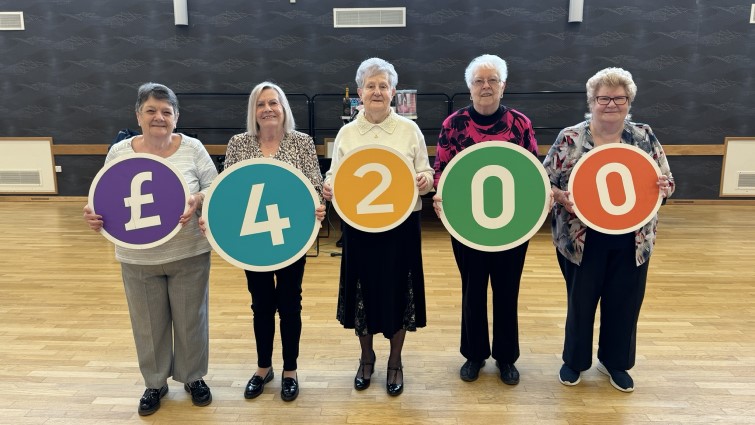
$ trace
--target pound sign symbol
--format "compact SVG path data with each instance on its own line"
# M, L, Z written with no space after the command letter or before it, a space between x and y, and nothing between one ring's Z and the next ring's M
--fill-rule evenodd
M131 196L123 199L126 207L130 207L131 215L131 220L125 224L125 229L128 231L155 226L161 225L160 216L141 217L142 205L154 203L153 194L142 194L141 189L142 182L152 180L152 172L143 172L136 175L131 182Z

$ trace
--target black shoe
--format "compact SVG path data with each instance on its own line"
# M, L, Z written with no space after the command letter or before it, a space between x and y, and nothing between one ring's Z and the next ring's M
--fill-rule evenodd
M471 382L478 379L480 369L485 365L485 360L477 361L467 360L461 368L460 371L460 376L463 381Z
M212 400L212 396L209 388L203 380L204 379L200 379L189 383L184 383L184 389L191 394L192 402L196 406L205 406L210 404Z
M248 382L244 392L244 397L247 399L252 399L257 397L262 393L264 389L264 385L269 382L274 378L274 373L272 367L270 367L265 377L263 378L255 374Z
M336 247L342 248L343 246L343 240L342 238L335 242Z
M168 392L168 386L167 384L159 389L155 389L147 388L140 400L138 408L138 414L141 416L146 416L154 413L161 407L160 399L164 397Z
M359 363L359 367L356 375L354 379L354 388L359 391L367 389L370 385L371 377L374 372L374 366L376 359L376 355L373 350L373 358L372 362L365 362L360 359ZM369 376L365 376L364 370L366 365L367 366L371 367ZM359 376L361 373L361 377Z
M404 387L403 380L403 369L401 364L396 368L388 367L387 378L388 379L392 370L394 373L393 380L386 383L386 388L388 395L392 396L396 396L400 395L403 391ZM398 377L401 373L401 382L398 382Z
M516 385L519 383L520 375L517 369L513 363L500 363L496 360L496 365L500 371L500 377L503 382L508 385Z
M292 401L296 399L299 393L298 377L293 378L289 378L283 377L281 387L281 399L288 402Z

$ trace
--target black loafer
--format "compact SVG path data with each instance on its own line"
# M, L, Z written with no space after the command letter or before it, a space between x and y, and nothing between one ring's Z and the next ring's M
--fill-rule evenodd
M140 400L138 408L138 414L141 416L146 416L154 413L161 407L160 399L164 397L168 392L168 386L167 384L158 389L147 388Z
M376 359L376 355L373 350L373 358L372 362L363 362L360 358L357 374L354 379L354 388L359 391L367 389L370 385L371 376L374 372L374 366ZM371 368L369 376L365 376L364 370L365 366L370 366ZM362 377L359 377L360 373L362 374Z
M189 383L184 383L184 389L191 394L192 402L195 406L205 406L210 404L212 400L212 396L209 388L203 380L204 379L200 379Z
M460 377L463 381L470 382L474 381L478 379L480 369L485 365L485 360L479 361L467 360L463 365L460 370Z
M519 383L520 375L517 369L514 364L504 363L500 363L496 360L496 365L500 371L500 377L503 382L508 385L516 385Z
M257 397L262 393L264 389L264 385L269 382L274 378L274 373L272 367L270 367L265 377L261 377L255 374L248 382L245 389L244 394L245 399L252 399Z
M283 377L281 387L281 399L288 402L292 401L296 399L299 393L298 377L292 378Z

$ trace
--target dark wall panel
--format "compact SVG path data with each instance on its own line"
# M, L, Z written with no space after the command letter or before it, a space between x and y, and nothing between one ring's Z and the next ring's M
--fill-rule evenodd
M505 101L530 116L537 127L559 127L580 121L586 109L581 95L544 99L512 94L540 90L582 91L588 77L605 66L622 66L633 73L640 90L632 111L635 120L651 124L663 144L719 144L727 136L755 136L755 87L752 70L755 63L755 25L749 25L750 4L737 0L672 1L634 0L619 2L586 0L583 23L567 23L568 0L510 1L388 0L301 0L292 5L286 0L189 0L189 27L174 26L172 1L102 0L89 2L73 0L0 0L0 11L23 10L27 31L0 31L0 136L52 136L56 144L108 144L120 128L137 127L133 109L136 86L145 81L163 82L178 92L248 93L255 84L267 78L281 84L288 93L339 94L347 84L355 92L354 73L360 60L377 55L395 63L399 76L399 88L416 88L422 93L464 94L463 71L470 59L482 53L497 53L509 62L510 72ZM241 128L245 127L246 98L201 100L182 95L180 126ZM679 178L680 198L717 199L721 158L673 158L672 170ZM333 29L332 7L407 6L407 28L381 29ZM102 158L57 157L58 164L65 166L58 183L61 195L83 195ZM444 103L428 100L420 106L420 123L431 145L446 109ZM317 127L336 129L339 125L337 98L319 98ZM235 130L218 133L197 132L205 143L224 143ZM552 144L555 130L537 131L540 144ZM307 128L305 109L296 112L300 127ZM334 134L333 130L318 132L318 142ZM466 103L464 96L456 96L457 107Z

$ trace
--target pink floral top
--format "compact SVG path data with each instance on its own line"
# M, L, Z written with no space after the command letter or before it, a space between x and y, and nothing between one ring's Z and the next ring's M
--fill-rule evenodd
M568 183L574 166L582 156L594 148L593 140L589 130L589 121L585 121L574 126L568 127L562 130L543 161L552 186L564 190L568 190ZM570 261L578 265L582 262L587 226L574 214L569 212L560 204L556 203L553 210L552 229L553 242L558 251ZM675 189L675 183L662 147L649 125L626 121L620 142L633 145L647 152L657 163L661 172L669 178L670 186L669 197ZM635 258L637 267L649 259L654 247L658 219L657 215L646 224L635 232Z

